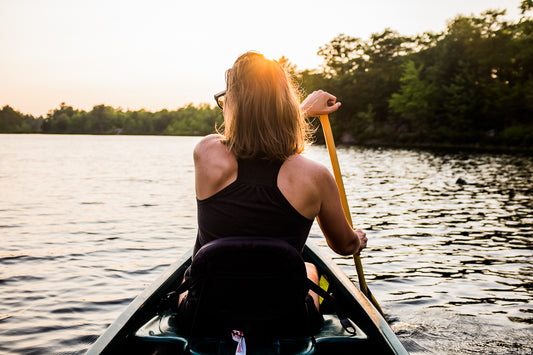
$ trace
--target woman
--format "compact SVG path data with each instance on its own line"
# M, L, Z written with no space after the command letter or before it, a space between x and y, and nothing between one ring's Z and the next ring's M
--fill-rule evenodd
M194 253L202 246L212 240L228 236L256 236L282 238L298 249L302 250L316 216L329 246L338 254L349 255L362 250L367 244L366 234L359 230L353 231L345 218L335 180L327 168L301 155L306 145L309 129L305 118L335 112L340 105L334 96L322 91L315 91L300 104L298 93L287 74L277 62L268 60L261 54L249 52L239 57L226 74L227 85L223 107L225 125L223 134L208 135L198 143L194 151L196 193L198 204L198 233ZM316 268L308 263L307 268L309 278L318 283ZM312 293L315 305L318 310L318 296Z

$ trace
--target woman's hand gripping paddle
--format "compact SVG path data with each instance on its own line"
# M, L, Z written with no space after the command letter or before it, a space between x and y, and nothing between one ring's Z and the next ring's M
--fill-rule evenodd
M352 228L353 226L345 191L339 164L336 152L336 150L328 115L319 115L326 142L326 144L329 154L336 182L340 195L342 204L346 218ZM385 319L383 311L367 286L363 271L360 255L354 252L353 257L361 290Z

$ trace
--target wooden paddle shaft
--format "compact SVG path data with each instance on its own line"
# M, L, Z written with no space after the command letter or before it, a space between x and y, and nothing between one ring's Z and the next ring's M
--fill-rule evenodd
M340 195L342 206L347 220L350 226L353 228L353 224L346 195L342 177L339 163L338 158L336 152L335 145L331 128L328 115L321 115L320 119L324 133L326 144L330 158L336 182Z
M353 224L344 186L338 158L336 152L334 140L328 115L320 115L320 119L325 138L326 144L330 158L334 175L339 192L344 213L349 224L353 229ZM382 315L385 316L379 305L367 286L359 254L355 253L354 252L353 257L361 290L370 300Z

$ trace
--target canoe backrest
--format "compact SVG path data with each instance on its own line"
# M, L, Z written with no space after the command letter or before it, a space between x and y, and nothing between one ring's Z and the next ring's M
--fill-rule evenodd
M194 335L229 335L232 330L242 330L248 339L285 336L302 336L309 335L321 327L322 318L309 301L307 280L305 264L299 252L285 241L269 238L245 237L234 237L215 240L202 247L194 257L188 278L189 284L189 293L178 314L179 328Z

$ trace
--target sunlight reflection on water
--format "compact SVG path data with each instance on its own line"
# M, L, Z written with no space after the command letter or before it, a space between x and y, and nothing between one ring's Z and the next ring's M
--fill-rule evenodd
M192 246L196 231L192 149L199 137L0 135L0 229L3 245L0 253L1 287L0 319L1 353L82 353L139 292L156 278L173 261ZM528 156L479 153L456 153L366 148L338 148L339 157L354 223L368 232L369 246L362 258L369 286L390 319L394 330L412 352L451 353L532 353L533 308L532 304L533 158ZM323 248L353 280L357 280L352 259L340 257ZM328 154L323 147L314 147L307 154L329 166ZM325 243L314 224L311 241L325 247ZM465 180L467 184L456 184L458 178Z

